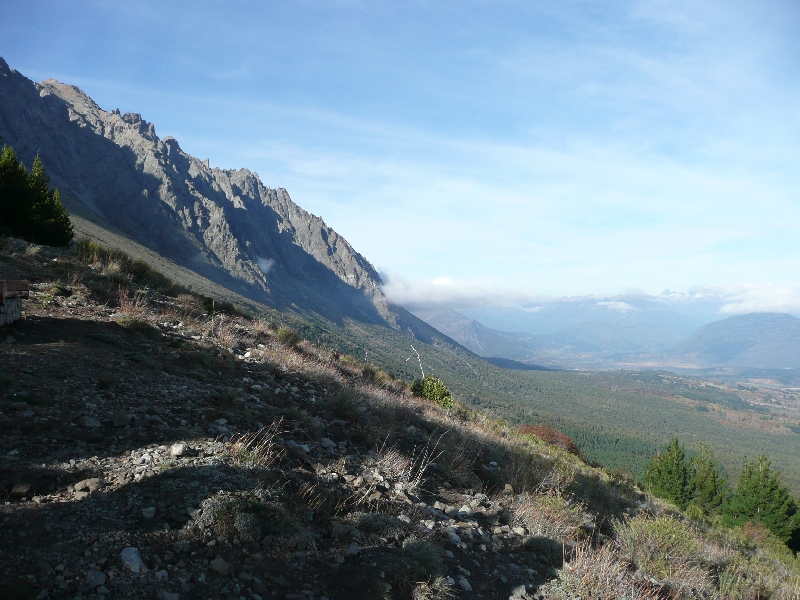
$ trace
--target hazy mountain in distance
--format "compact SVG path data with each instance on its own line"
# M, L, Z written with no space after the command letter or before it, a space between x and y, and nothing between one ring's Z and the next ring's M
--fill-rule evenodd
M702 366L716 366L770 369L800 369L800 319L787 314L773 313L755 313L730 317L704 326L670 350L669 354L672 359Z
M488 307L464 309L460 312L491 330L502 332L507 339L528 349L539 348L557 349L566 353L649 353L662 351L674 345L706 322L697 320L686 314L680 314L658 298L640 294L629 294L609 297L586 297L557 299L535 306L523 308ZM508 359L513 356L499 355Z
M497 357L515 360L524 360L532 358L532 350L536 348L536 343L528 343L517 341L501 332L490 329L452 309L437 309L425 310L413 310L416 316L476 354L483 357Z
M485 307L464 309L460 312L492 329L546 335L584 323L605 323L626 326L645 324L656 327L660 330L684 337L706 322L678 312L656 297L640 294L627 294L600 298L594 296L556 299L525 308Z
M133 240L231 290L280 309L312 311L338 322L347 317L398 327L397 313L391 309L379 287L382 281L375 268L346 241L320 219L294 204L285 189L266 187L255 172L215 168L183 151L173 137L158 138L154 126L137 114L103 110L80 89L51 80L36 84L12 69L0 57L0 135L3 143L13 146L19 157L29 168L35 155L40 156L54 186L59 188L69 211L89 220L106 223Z

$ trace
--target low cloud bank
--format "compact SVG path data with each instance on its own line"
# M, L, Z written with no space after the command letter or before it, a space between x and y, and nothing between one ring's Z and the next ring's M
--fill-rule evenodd
M598 306L621 312L636 310L632 304L609 297L593 296L554 298L531 291L505 290L473 282L442 277L429 281L407 279L397 275L382 273L385 284L381 287L389 301L411 310L426 309L461 309L481 307L517 308L527 312L537 312L547 305L560 302L572 302L596 297ZM726 316L751 313L777 312L800 315L800 288L771 284L735 283L731 284L714 284L698 287L688 292L665 292L658 296L647 296L668 305L672 304L682 312L694 312L692 307L701 312Z
M800 288L770 284L736 283L738 284L719 284L707 286L701 291L716 294L722 298L723 303L719 311L721 314L730 315L771 312L779 313L800 314Z
M481 306L516 307L526 307L546 300L546 298L533 292L502 290L493 287L447 277L441 277L431 281L409 280L396 275L383 273L382 277L385 283L381 289L391 303L400 305L410 310L436 308L467 308Z

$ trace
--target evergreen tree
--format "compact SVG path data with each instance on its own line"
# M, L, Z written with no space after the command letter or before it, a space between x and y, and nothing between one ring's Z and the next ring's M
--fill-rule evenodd
M786 487L782 485L779 472L772 469L770 461L763 455L752 462L745 460L736 490L728 501L722 507L723 522L729 525L741 525L749 521L761 523L780 539L788 544L799 526L796 506Z
M17 225L25 220L23 213L26 205L25 201L28 185L28 174L23 164L18 159L12 147L4 146L0 157L0 209L4 217L2 226L3 233L12 235L17 234Z
M60 246L68 244L73 237L73 229L68 217L68 213L61 202L59 190L49 190L49 179L44 170L41 160L36 156L28 180L28 187L32 217L29 222L30 229L27 233L27 239L52 246Z
M688 504L689 496L690 466L686 458L685 448L677 438L673 438L662 451L651 459L646 466L645 480L649 487L652 494L669 501L684 510Z
M17 236L31 242L56 246L67 245L75 235L67 212L63 205L58 190L51 191L49 187L49 179L38 155L29 174L11 147L5 146L0 157L0 209L4 217L0 233Z
M717 463L711 449L704 444L700 443L699 452L692 460L691 476L688 485L689 504L697 507L705 514L711 515L716 514L728 495L728 484Z

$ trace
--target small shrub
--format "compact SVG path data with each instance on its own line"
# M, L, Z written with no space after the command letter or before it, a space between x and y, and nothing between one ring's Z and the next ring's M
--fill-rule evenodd
M393 378L392 376L374 365L370 364L367 364L362 367L362 376L367 381L382 386L389 384Z
M640 515L615 524L617 540L621 553L645 576L668 582L674 589L691 590L713 588L708 569L699 563L702 556L702 547L698 534L687 525L672 517L651 517Z
M359 404L353 391L348 389L340 392L330 401L329 408L332 414L337 418L352 423L359 423L363 417L359 407Z
M453 400L449 390L441 380L430 375L426 375L425 377L414 381L411 388L413 394L419 397L423 397L430 401L435 403L442 407L448 409L453 407Z
M519 432L526 435L533 435L546 443L554 445L584 460L585 456L570 437L546 423L538 425L523 425L519 427Z
M160 334L159 330L144 320L133 317L123 317L116 320L118 323L127 330L140 333L146 337L153 339L158 338Z
M71 288L57 281L50 290L49 293L52 296L70 297L72 294Z
M301 340L299 333L293 329L285 327L282 327L277 330L277 338L280 343L291 348L295 348Z
M353 524L357 529L366 534L382 537L397 537L404 531L405 523L394 516L378 512L364 513L366 512L356 512L347 516L347 522Z
M403 542L403 556L413 563L412 569L414 575L419 576L434 577L440 575L442 571L442 549L427 540L410 539Z
M545 592L545 597L566 600L584 599L599 600L654 600L662 598L660 590L652 588L649 582L639 582L632 579L628 563L616 552L613 544L607 544L595 549L590 543L584 543L577 546L572 553L571 559L559 573L556 579L546 584L539 592Z
M207 297L203 299L203 308L210 314L215 314L222 313L234 316L240 316L242 313L236 306L229 302L211 297Z
M524 494L516 498L511 509L512 523L524 526L532 535L550 538L559 542L574 542L581 536L581 526L584 521L584 507L555 494L546 494L530 495Z

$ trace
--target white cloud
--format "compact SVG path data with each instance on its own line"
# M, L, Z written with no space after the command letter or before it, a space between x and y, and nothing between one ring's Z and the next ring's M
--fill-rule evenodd
M263 258L259 257L257 260L258 268L266 275L267 275L276 262L273 258Z
M624 312L631 310L635 310L635 308L629 304L624 302L618 301L601 301L596 303L599 306L607 307L608 309L617 311Z
M439 277L431 281L410 280L397 275L381 274L385 283L381 288L389 301L409 309L429 308L434 307L465 308L479 306L522 306L540 302L545 298L534 292L523 292L515 290L503 290L469 281L455 280L449 277Z
M723 304L718 312L725 315L732 315L765 312L800 314L800 288L771 284L737 283L735 284L716 284L708 286L701 291L721 296Z

